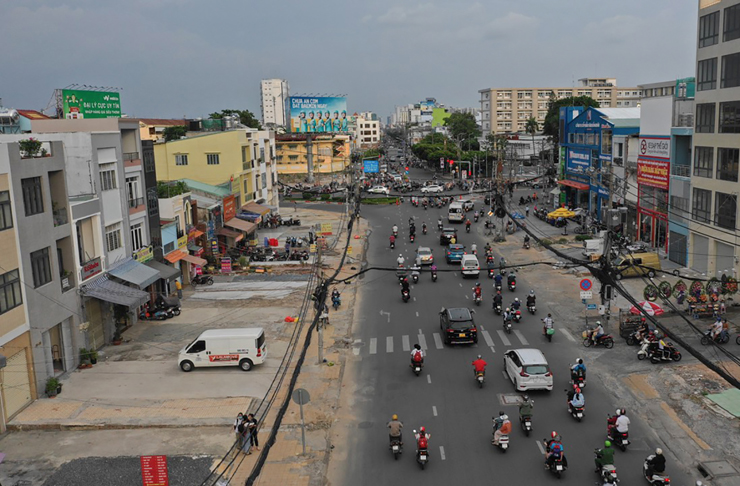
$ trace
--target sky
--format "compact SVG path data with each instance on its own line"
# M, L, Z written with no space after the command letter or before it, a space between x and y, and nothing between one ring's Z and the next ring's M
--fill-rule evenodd
M434 97L438 102L451 107L479 107L479 89L496 87L572 86L582 77L616 77L621 87L694 76L698 0L531 0L441 1L375 0L265 1L243 0L0 0L4 47L0 51L0 93L4 106L19 109L42 109L48 106L54 90L73 84L120 87L122 108L128 116L158 118L197 117L223 109L249 109L260 117L260 79L287 78L292 94L346 94L350 112L373 111L385 118L396 106Z

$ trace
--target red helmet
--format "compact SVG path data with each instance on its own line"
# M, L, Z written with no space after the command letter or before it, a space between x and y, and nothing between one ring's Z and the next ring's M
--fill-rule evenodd
M555 439L557 436L558 435L556 431L552 431L551 436L551 438Z
M581 389L580 388L576 386L575 388L575 392L578 393L582 392L581 391Z
M425 431L425 427L421 426L423 427L420 427L420 433L424 433Z

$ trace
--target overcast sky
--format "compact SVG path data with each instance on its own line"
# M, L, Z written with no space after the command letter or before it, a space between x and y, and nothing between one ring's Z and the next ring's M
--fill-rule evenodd
M292 94L347 94L349 111L375 111L385 118L396 106L431 97L450 107L479 107L477 90L490 87L570 86L581 77L617 77L620 87L694 76L698 0L494 0L372 1L300 0L0 0L0 17L5 44L0 51L0 95L6 107L40 109L46 107L54 89L76 84L122 87L122 109L131 117L197 117L224 108L248 108L260 117L259 80L274 77L288 79Z

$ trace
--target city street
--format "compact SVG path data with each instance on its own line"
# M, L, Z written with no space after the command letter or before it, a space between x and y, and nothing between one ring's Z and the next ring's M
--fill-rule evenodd
M355 359L349 366L355 388L348 401L358 426L347 432L348 442L338 463L329 469L335 484L349 484L349 477L364 484L406 484L423 476L428 484L483 484L495 478L532 485L556 480L544 467L542 440L554 430L561 434L570 466L563 476L561 484L593 484L596 480L593 449L604 444L607 414L624 405L595 371L587 376L585 419L579 424L567 413L565 391L569 382L568 366L580 355L589 367L597 358L604 365L613 358L612 366L619 366L618 356L602 348L585 351L580 337L562 330L562 321L575 319L582 308L576 297L572 302L572 314L562 310L571 306L547 282L551 267L544 265L530 268L517 278L517 292L503 291L505 306L516 297L523 301L530 288L537 292L537 316L525 312L512 334L503 334L500 317L491 310L492 281L482 273L480 279L462 279L458 265L447 265L438 235L436 220L441 215L447 227L446 208L425 210L404 204L391 207L364 206L361 214L369 220L372 232L367 260L369 266L393 267L400 252L410 263L418 246L431 246L439 269L439 280L433 283L427 271L411 289L411 302L403 303L394 272L370 271L360 281L361 304L354 329ZM527 438L518 426L517 392L501 370L506 349L534 347L544 351L554 375L553 392L536 391L528 393L534 401L533 432ZM642 484L641 470L643 459L657 447L664 448L672 484L692 484L670 449L670 437L662 437L629 411L631 444L626 453L616 450L615 462L622 484ZM437 315L442 307L472 307L472 288L478 280L484 289L483 304L474 310L480 338L477 345L443 345ZM505 454L491 445L492 419L500 410L508 414L513 424L510 448ZM395 412L404 424L404 453L397 463L388 450L387 423ZM415 460L412 430L424 425L431 434L428 470L421 471ZM483 225L481 221L466 235L463 225L457 225L460 244L476 243L481 255L487 239L483 237ZM410 349L417 342L428 352L422 374L416 378L409 368ZM474 379L471 363L479 353L488 363L485 387L479 389ZM543 338L540 319L553 312L557 331L551 344ZM388 238L395 223L400 229L395 252L388 248ZM408 219L413 216L417 227L417 241L411 245L408 236ZM412 177L426 177L427 172L412 170ZM420 234L423 221L430 228L427 235ZM519 241L520 235L508 237L508 245ZM482 195L475 198L478 210L482 207ZM502 255L494 243L496 260ZM541 253L531 251L533 260Z

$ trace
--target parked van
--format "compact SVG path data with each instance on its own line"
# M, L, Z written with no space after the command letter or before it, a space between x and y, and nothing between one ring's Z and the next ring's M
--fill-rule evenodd
M654 277L657 271L661 270L660 256L656 253L635 253L635 254L621 257L614 263L615 277L618 280L624 277L636 277L642 275L646 275L651 278ZM644 266L649 268L640 267L640 265Z
M178 364L182 371L188 372L197 367L234 366L238 366L244 371L249 371L254 365L263 363L266 358L265 334L262 328L240 328L236 329L216 329L204 331L193 341L179 352Z
M463 254L461 261L461 272L463 277L472 276L478 276L480 271L480 265L478 260L476 256L471 254Z
M448 214L448 222L463 222L465 218L465 211L463 207L463 203L458 201L453 202L449 205Z

